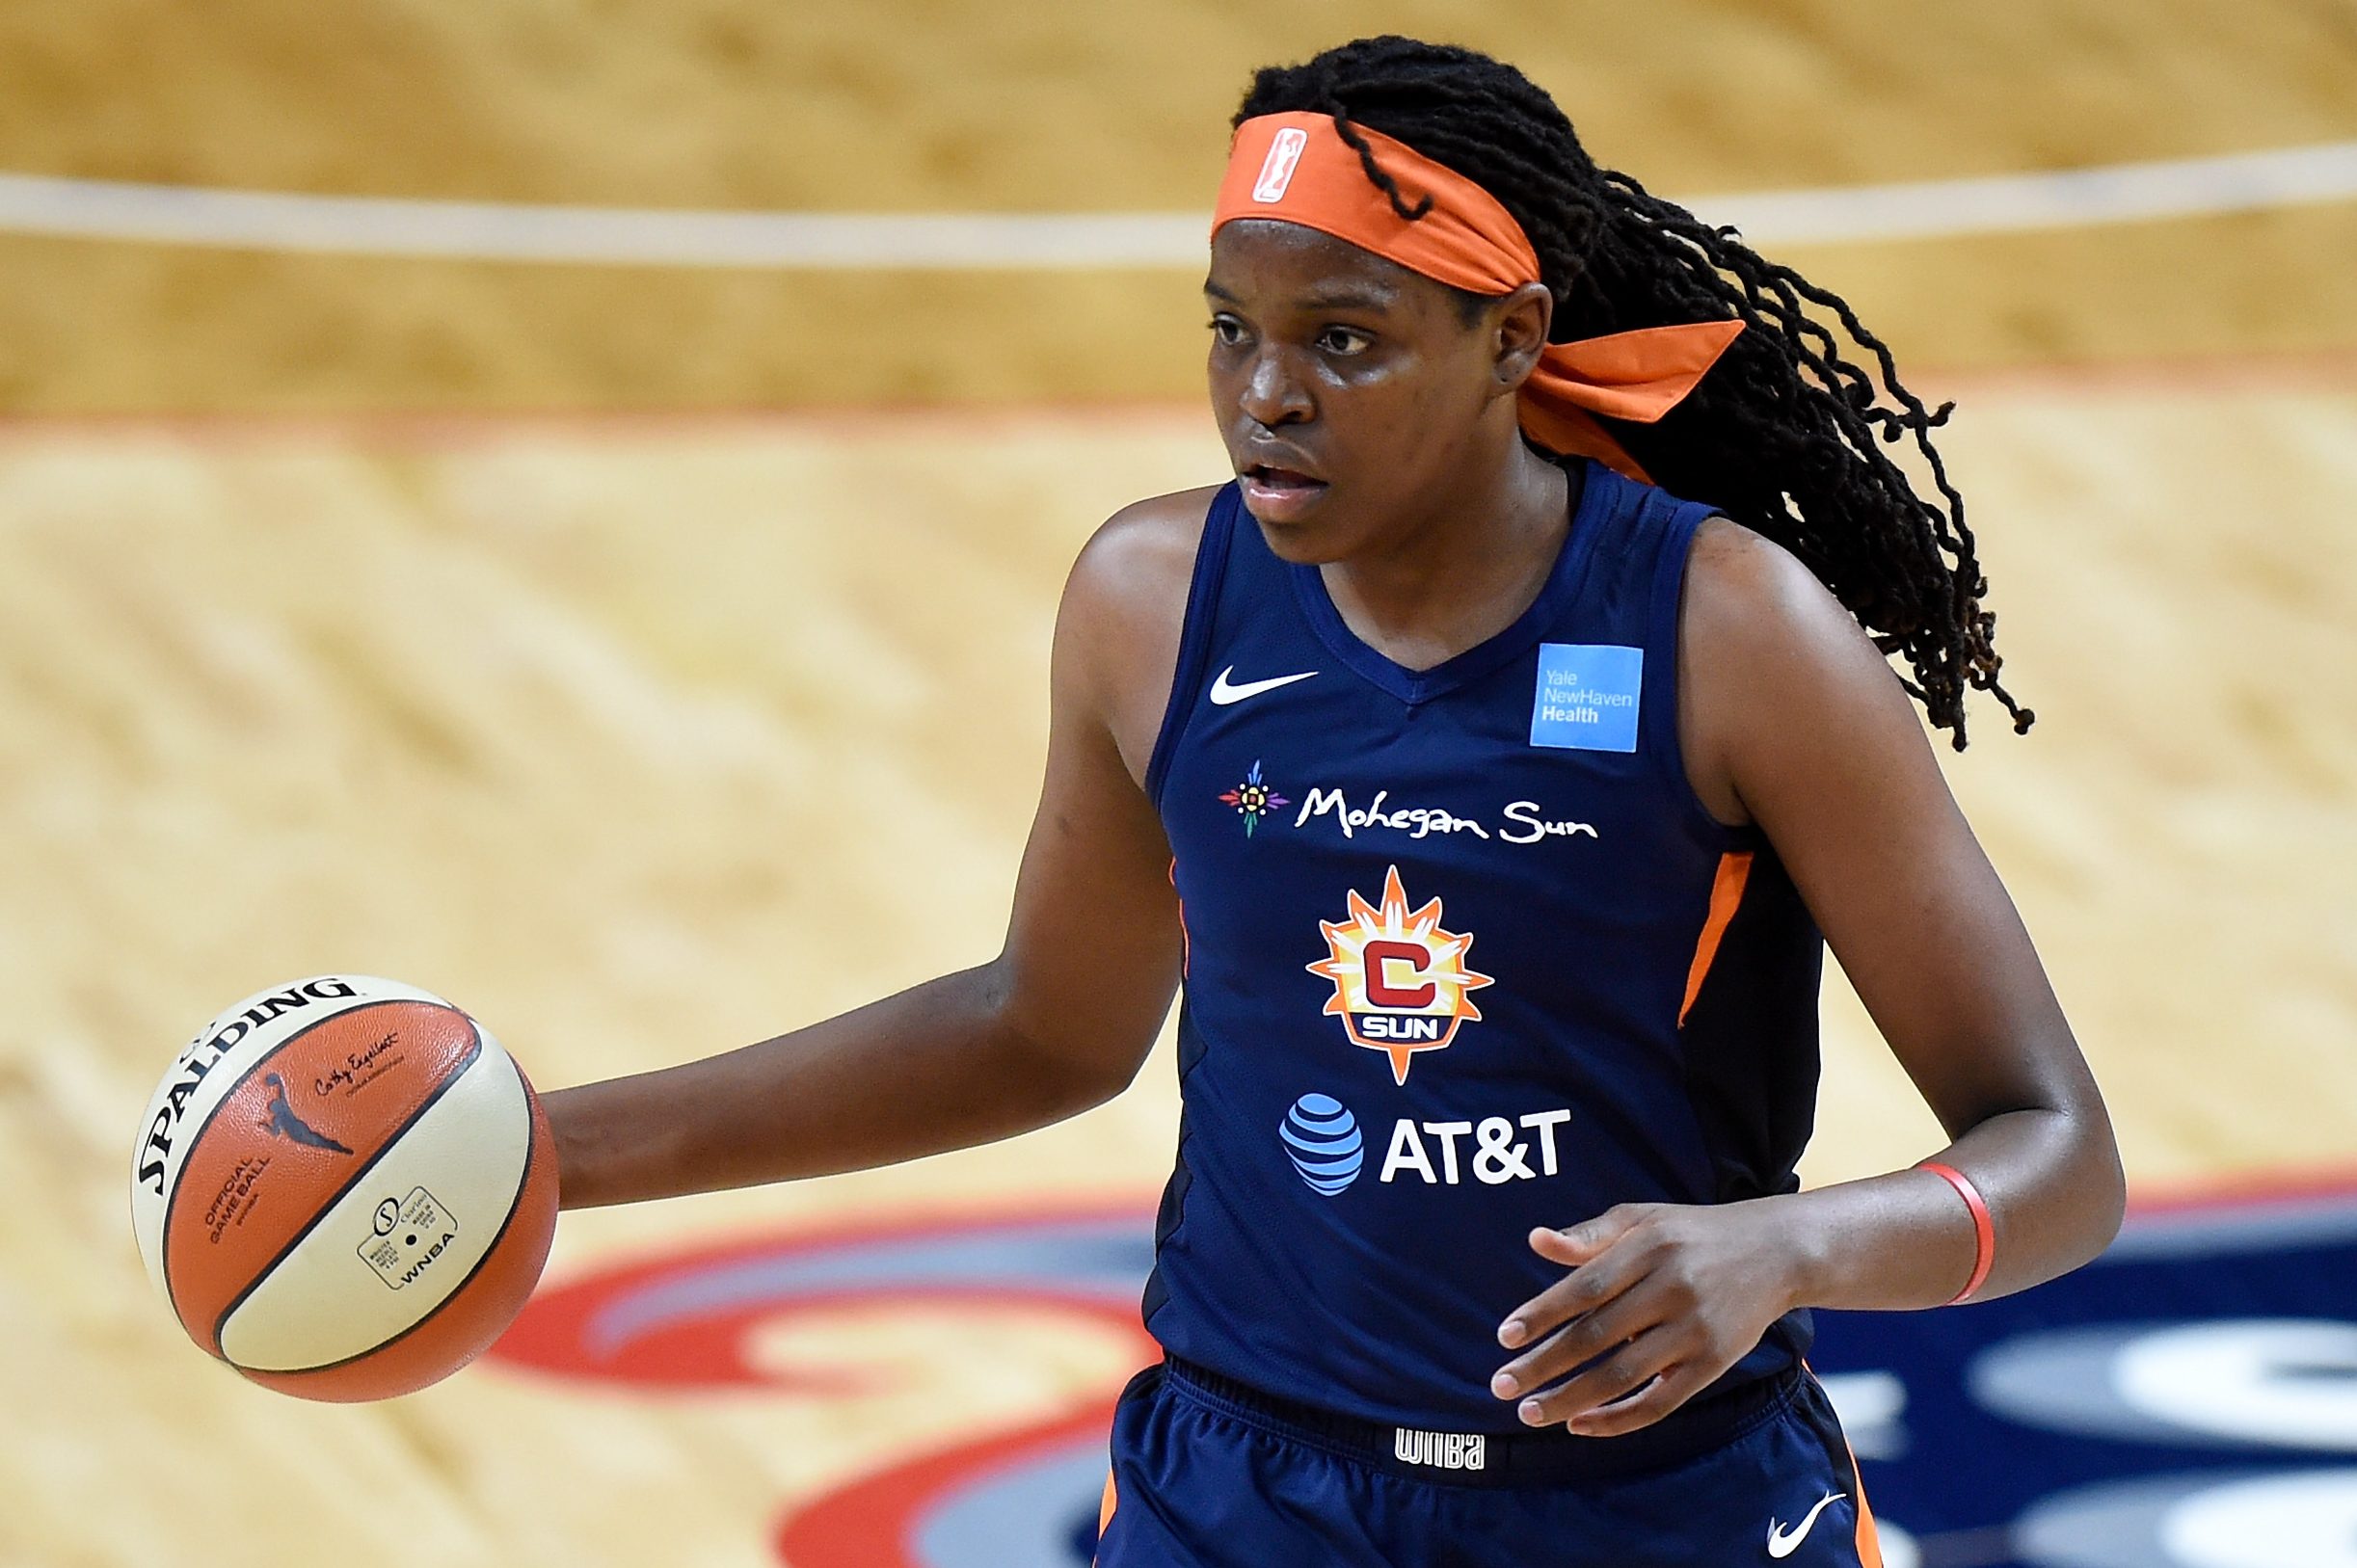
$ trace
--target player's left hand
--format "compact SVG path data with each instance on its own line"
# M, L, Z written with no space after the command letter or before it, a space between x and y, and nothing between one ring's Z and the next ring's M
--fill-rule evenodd
M1500 1327L1499 1342L1510 1349L1530 1348L1499 1369L1490 1386L1499 1398L1517 1399L1520 1419L1534 1427L1561 1422L1579 1435L1616 1435L1650 1424L1676 1408L1750 1350L1772 1322L1795 1305L1796 1250L1773 1218L1780 1199L1771 1197L1723 1205L1625 1204L1566 1230L1534 1230L1529 1243L1540 1256L1572 1268L1571 1274L1515 1309ZM1546 1386L1593 1359L1594 1364L1550 1389Z

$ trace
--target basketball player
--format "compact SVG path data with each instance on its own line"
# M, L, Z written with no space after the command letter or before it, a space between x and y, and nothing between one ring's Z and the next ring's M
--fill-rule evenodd
M1553 101L1512 68L1466 51L1384 37L1259 74L1240 111L1206 279L1211 399L1237 479L1126 508L1081 553L1057 623L1045 785L997 960L735 1053L549 1096L567 1206L615 1203L868 1167L1010 1135L1098 1104L1131 1081L1180 982L1183 1120L1143 1312L1165 1354L1119 1401L1100 1562L1107 1568L1268 1568L1269 1564L1879 1565L1855 1461L1805 1355L1811 1307L1913 1310L2012 1292L2086 1262L2116 1233L2124 1183L2104 1109L2015 909L1946 790L1908 694L1962 746L1968 686L2004 702L1972 540L1926 436L1937 423L1842 302L1590 160ZM1952 1142L1922 1166L1804 1193L1793 1173L1812 1122L1820 952L1827 940ZM1908 438L1941 497L1922 500L1881 446ZM1870 352L1881 378L1841 356L1837 329Z

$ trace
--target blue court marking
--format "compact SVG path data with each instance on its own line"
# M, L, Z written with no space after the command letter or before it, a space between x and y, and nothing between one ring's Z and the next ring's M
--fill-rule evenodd
M2137 1215L2098 1262L2033 1290L1973 1306L1916 1313L1819 1313L1810 1364L1841 1399L1890 1568L2245 1568L2357 1567L2357 1194L2350 1193ZM947 1498L924 1514L917 1542L924 1568L1085 1568L1103 1471L1101 1445L1021 1465ZM2156 1400L2136 1392L2137 1368L2178 1393ZM2259 1557L2220 1556L2236 1538Z
M1874 1425L1852 1433L1869 1501L1901 1539L1888 1568L2352 1568L2357 1558L2357 1192L2136 1216L2096 1263L2029 1291L1959 1308L1893 1314L1819 1312L1811 1366L1830 1382L1847 1373L1887 1379L1891 1395ZM2270 1508L2263 1530L2246 1523ZM2240 1548L2220 1539L2245 1528Z
M2030 1291L1970 1306L1914 1313L1819 1313L1810 1364L1836 1396L1893 1568L2357 1568L2357 1190L2137 1214L2102 1260ZM847 1290L1012 1289L1091 1302L1135 1301L1152 1260L1143 1215L1040 1220L817 1245L795 1242L702 1269L690 1262L629 1289L593 1320L592 1340L606 1352L639 1334L746 1306ZM907 1551L924 1568L1086 1568L1104 1469L1105 1440L1097 1436L985 1470L918 1505L907 1518Z
M914 1556L926 1568L1029 1568L1087 1562L1107 1471L1108 1448L1105 1439L1096 1439L1017 1465L946 1498L920 1516L915 1528Z

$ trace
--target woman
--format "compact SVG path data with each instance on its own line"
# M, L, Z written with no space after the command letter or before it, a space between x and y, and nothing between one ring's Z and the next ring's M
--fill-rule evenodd
M1384 37L1259 74L1245 101L1211 247L1211 396L1238 481L1126 508L1081 553L1056 629L1047 771L1004 951L994 962L733 1054L549 1096L567 1206L613 1203L866 1167L1010 1135L1097 1104L1131 1080L1182 977L1182 1127L1144 1316L1168 1357L1134 1381L1117 1409L1102 1565L1880 1563L1854 1461L1804 1356L1810 1306L1907 1310L2015 1291L2089 1261L2117 1231L2124 1186L2104 1109L2014 908L1949 797L1907 696L1963 743L1966 687L2002 693L1970 535L1925 435L1936 423L1842 303L1590 161L1551 99L1511 68L1470 52ZM1920 1167L1804 1193L1792 1172L1812 1117L1818 961L1827 940L1953 1142ZM1875 442L1915 439L1945 504L1926 504ZM1881 392L1812 307L1876 355Z

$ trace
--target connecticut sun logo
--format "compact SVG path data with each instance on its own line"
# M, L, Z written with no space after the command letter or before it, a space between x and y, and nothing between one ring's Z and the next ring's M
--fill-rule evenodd
M1405 1084L1413 1053L1447 1048L1460 1023L1481 1021L1482 1015L1467 994L1493 983L1492 977L1471 970L1463 961L1474 937L1441 929L1442 904L1437 897L1411 913L1396 865L1387 868L1379 909L1369 905L1354 889L1348 893L1349 917L1343 922L1320 922L1330 955L1305 968L1334 983L1334 993L1323 1011L1339 1016L1353 1044L1388 1054L1397 1084Z

